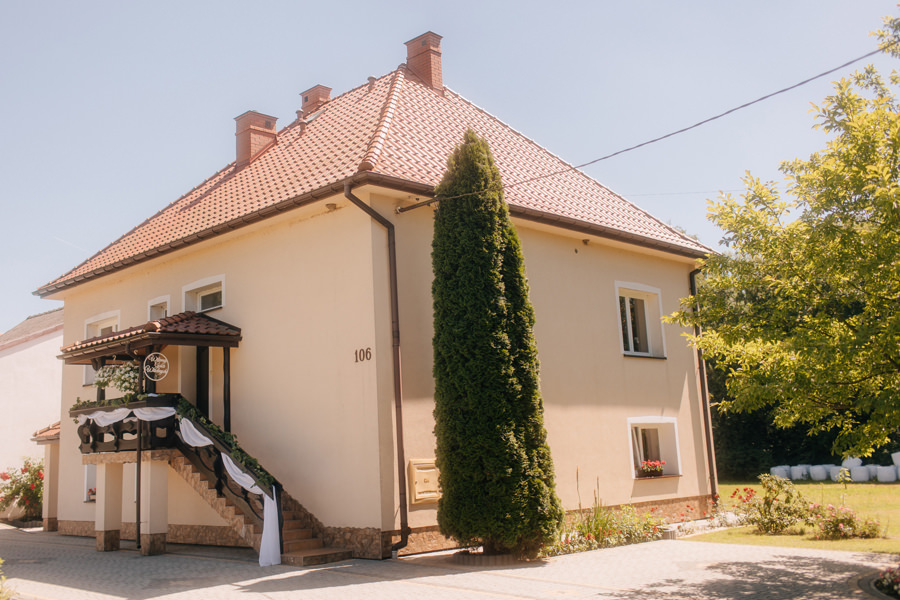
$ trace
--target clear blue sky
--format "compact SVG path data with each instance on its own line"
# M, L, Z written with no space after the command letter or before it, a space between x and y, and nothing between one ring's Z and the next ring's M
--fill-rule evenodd
M443 36L443 83L574 165L579 164L689 125L842 64L876 48L868 33L880 26L882 16L900 13L893 0L758 0L753 2L689 1L468 1L215 2L7 1L0 8L0 331L58 304L33 297L32 290L66 272L234 159L234 117L251 108L278 117L281 125L289 123L300 105L299 93L321 82L338 94L388 72L405 60L405 42L429 29ZM766 180L781 180L778 163L819 150L827 138L814 130L810 104L827 96L838 73L680 136L591 166L585 172L661 219L680 226L715 248L721 233L706 220L706 201L724 190L740 191L745 169ZM880 56L871 61L886 74L896 62Z

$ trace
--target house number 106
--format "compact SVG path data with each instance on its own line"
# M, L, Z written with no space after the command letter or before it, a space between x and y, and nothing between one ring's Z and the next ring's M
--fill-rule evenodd
M372 356L372 352L371 348L367 348L363 349L359 349L355 351L355 362L357 363L365 361L371 360Z

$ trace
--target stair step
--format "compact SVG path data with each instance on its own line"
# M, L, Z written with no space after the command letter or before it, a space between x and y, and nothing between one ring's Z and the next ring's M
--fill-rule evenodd
M320 565L352 559L352 552L344 549L330 547L332 548L324 548L287 552L282 555L282 563L295 566L309 566Z
M283 544L284 552L287 553L298 551L313 549L321 549L324 545L320 538L307 538L303 539L290 541L284 541Z
M283 521L283 525L282 529L286 531L288 530L301 529L306 529L305 522L298 520L289 520L285 517Z
M302 539L307 539L313 537L313 533L311 529L284 529L282 535L284 541L292 541Z

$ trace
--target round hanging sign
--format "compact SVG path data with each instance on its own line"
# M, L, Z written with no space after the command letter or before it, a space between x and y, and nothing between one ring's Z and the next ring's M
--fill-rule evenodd
M169 360L161 353L155 352L150 354L144 359L143 366L145 376L152 381L159 381L163 379L168 375L169 367Z

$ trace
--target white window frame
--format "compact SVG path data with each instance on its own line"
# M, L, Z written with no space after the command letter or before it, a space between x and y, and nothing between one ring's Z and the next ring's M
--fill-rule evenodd
M665 461L663 476L676 476L681 475L680 446L678 438L677 417L644 416L642 417L632 417L627 419L627 438L630 449L631 466L633 478L637 479L637 468L645 458L639 436L635 433L647 429L654 429L658 431L659 451L659 459Z
M616 313L618 317L617 326L619 345L624 355L646 357L663 358L667 357L664 330L662 320L663 313L661 291L657 288L638 283L631 282L615 281L615 299ZM631 347L631 338L626 339L622 326L624 322L631 337L632 320L629 314L623 315L621 298L625 298L626 311L630 311L630 304L627 300L632 298L643 301L646 335L647 351L638 351L626 349L626 341Z
M95 315L85 320L84 325L84 335L83 340L91 339L102 335L102 330L111 327L113 332L119 331L120 322L120 310L114 310ZM95 380L96 373L91 365L87 365L84 369L84 378L83 385L87 386L92 385Z
M218 275L198 280L182 287L183 305L183 311L208 312L219 309L224 307L226 302L225 279L225 275ZM217 292L221 292L221 304L202 310L200 308L202 297Z
M97 466L94 464L85 464L84 469L83 502L90 502L89 489L94 489L96 495L97 481Z
M157 320L165 317L154 317L153 313L153 309L161 305L165 305L165 316L171 316L170 306L171 308L171 302L170 295L164 295L152 299L148 301L147 309L148 321Z

